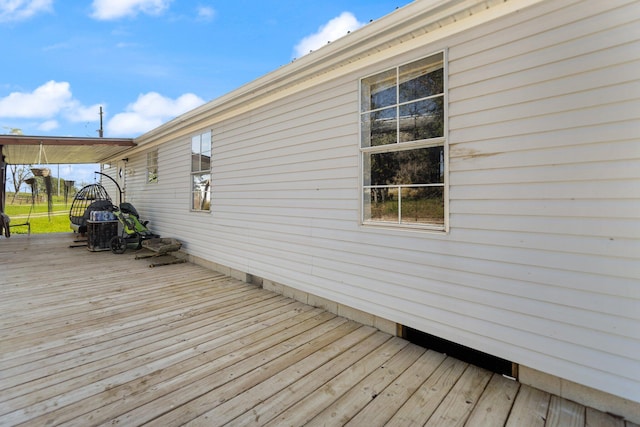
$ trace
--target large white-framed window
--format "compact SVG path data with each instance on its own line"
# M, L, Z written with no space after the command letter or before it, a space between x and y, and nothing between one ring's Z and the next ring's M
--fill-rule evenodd
M210 211L211 207L211 167L212 145L212 135L210 131L193 136L191 142L191 211Z
M446 53L445 51L360 79L360 140L362 184L362 224L408 227L443 231L447 229L447 122Z

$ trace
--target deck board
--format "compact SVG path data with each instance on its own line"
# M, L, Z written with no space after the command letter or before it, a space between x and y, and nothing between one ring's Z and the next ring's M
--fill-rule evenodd
M446 357L446 355L432 351L425 351L415 363L394 380L394 382L383 390L376 398L375 404L368 405L348 422L346 425L355 427L358 426L368 426L385 425L396 413L399 409L417 390L442 363Z
M403 425L531 426L630 427L636 425L531 388L447 356L415 346L399 338L193 264L176 264L151 269L131 251L121 255L70 247L73 234L18 236L0 241L0 381L0 425L154 425L161 426L342 425L361 426Z
M442 427L463 426L492 376L491 372L472 365L469 365L463 374L429 420L425 426L432 427Z
M585 425L585 407L576 403L557 396L552 396L551 398L547 420L546 426L551 427L581 427Z
M306 424L311 427L317 427L326 424L328 419L332 423L343 425L347 423L364 408L369 404L373 407L378 408L382 405L375 401L388 385L392 383L395 379L418 359L426 350L410 343L403 351L396 354L352 387L337 400L327 407Z
M480 427L498 425L506 420L510 412L519 388L519 383L515 381L498 374L493 374L491 379L465 425L465 427Z
M464 372L468 365L465 363L448 356L443 362L433 373L393 416L388 423L394 425L413 426L422 426L428 421L437 409Z

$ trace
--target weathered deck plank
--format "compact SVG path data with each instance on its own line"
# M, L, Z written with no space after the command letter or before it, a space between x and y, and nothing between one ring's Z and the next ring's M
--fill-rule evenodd
M492 376L491 372L472 365L469 365L463 374L434 413L425 426L432 427L440 427L463 426Z
M493 374L491 379L465 425L465 427L479 427L499 425L506 420L510 412L520 385L515 381L504 377L498 374Z
M248 388L244 392L239 392L232 397L193 421L193 425L210 425L213 419L219 424L232 422L237 425L248 425L254 421L268 421L266 407L274 407L264 403L286 390L290 396L295 383L300 382L304 377L341 356L347 350L354 351L361 342L374 334L376 329L362 326L353 322L346 325L349 329L356 327L353 331L307 356L307 357L285 368L263 381ZM275 407L282 409L286 404L281 395ZM251 420L235 419L246 413L250 414ZM255 408L259 406L266 409L257 416L252 413L259 413Z
M547 393L524 385L520 388L505 427L520 427L524 426L531 427L544 427L546 423L550 399L551 396Z
M276 393L271 397L261 402L243 414L236 417L230 424L240 426L263 425L277 417L281 413L290 408L323 385L327 383L339 373L343 372L360 360L381 346L390 339L389 335L378 331L370 335L352 347L345 350L338 356L330 360Z
M455 359L447 357L443 362L433 373L405 403L388 422L392 425L420 426L424 425L431 417L464 372L468 365L465 363Z
M557 396L552 396L551 398L547 420L546 427L581 427L585 425L585 407L576 403Z
M610 415L594 409L590 408L586 408L586 412L585 427L625 427L625 423L622 419L616 418Z
M523 426L638 427L633 424L531 388L447 356L417 347L404 340L189 263L149 269L147 263L135 260L133 252L122 255L89 252L84 248L69 248L71 234L11 238L0 242L0 258L3 270L0 279L0 425L149 425L238 426L261 425L349 425L353 426L412 425Z
M419 358L426 350L410 343L403 351L399 352L352 387L337 400L327 407L306 424L311 427L324 425L328 421L340 425L346 424L359 412L365 407L369 405L376 407L380 407L376 400L386 387Z
M399 409L416 391L442 363L446 357L444 354L431 351L425 351L417 361L400 375L391 385L386 388L376 397L375 404L368 405L348 422L346 425L355 427L358 426L371 426L386 425Z
M277 418L264 425L268 426L297 425L305 425L325 409L339 399L355 385L381 366L408 345L406 341L396 338L391 338L380 347L335 376L324 384L317 384L313 391L300 401L283 412Z

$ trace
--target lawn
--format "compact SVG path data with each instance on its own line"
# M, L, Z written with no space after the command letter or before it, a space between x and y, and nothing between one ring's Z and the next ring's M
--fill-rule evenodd
M20 194L15 203L11 203L12 195L7 195L6 201L5 212L11 219L11 225L23 224L28 220L31 225L31 233L42 234L47 233L66 232L70 232L69 210L71 205L71 200L65 205L63 197L54 196L53 201L53 209L50 218L47 211L47 205L46 201L37 201L32 208L30 195L26 194ZM28 230L27 226L13 226L10 231L14 234L27 234Z

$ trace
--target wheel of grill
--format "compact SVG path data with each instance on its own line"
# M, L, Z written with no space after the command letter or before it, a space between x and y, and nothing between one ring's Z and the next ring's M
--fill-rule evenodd
M125 239L121 236L114 236L110 241L110 245L111 251L115 254L123 254L126 250L127 247Z

